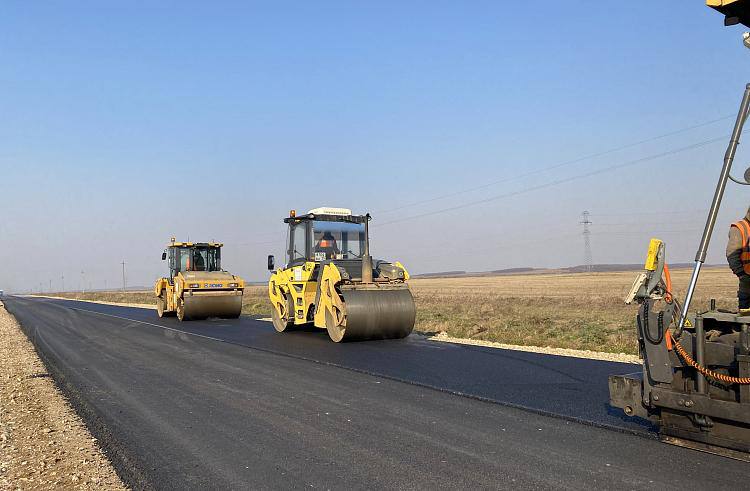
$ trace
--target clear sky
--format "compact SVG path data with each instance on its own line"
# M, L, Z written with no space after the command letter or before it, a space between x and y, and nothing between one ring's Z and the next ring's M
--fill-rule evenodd
M749 78L750 51L742 48L740 27L724 28L721 17L698 0L643 1L429 2L162 2L158 8L142 2L4 2L0 24L0 289L54 289L81 288L82 273L94 289L121 285L120 261L126 261L129 285L149 285L166 269L159 256L169 238L224 241L224 266L254 281L266 280L265 255L283 255L285 227L281 220L289 210L338 205L373 214L373 255L402 262L413 272L567 266L583 263L580 213L591 211L593 260L597 263L641 262L650 236L665 238L670 261L692 261L741 93ZM708 261L721 262L728 223L742 216L748 203L746 191L732 186L721 216ZM697 125L702 126L577 163L549 167ZM749 154L739 151L737 169L743 171ZM685 147L720 138L697 148Z

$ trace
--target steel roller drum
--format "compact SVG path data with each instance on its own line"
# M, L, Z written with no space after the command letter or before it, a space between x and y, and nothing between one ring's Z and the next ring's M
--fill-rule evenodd
M411 292L407 287L400 289L371 289L342 290L342 295L346 310L346 325L343 329L343 341L405 338L412 332L415 323L416 313L415 305Z
M198 295L185 295L184 300L184 313L185 319L191 319L196 320L210 317L233 318L239 317L242 307L242 294L234 292L227 292L222 294Z

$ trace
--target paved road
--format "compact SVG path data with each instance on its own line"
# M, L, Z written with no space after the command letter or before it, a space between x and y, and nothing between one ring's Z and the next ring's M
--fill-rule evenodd
M9 297L5 303L34 342L51 371L112 458L118 470L134 488L184 489L229 488L315 488L338 489L379 488L668 488L689 487L736 488L750 469L746 464L661 444L642 426L607 409L607 374L634 371L629 365L430 342L413 336L403 341L332 344L324 332L275 333L269 323L250 319L180 323L175 319L158 319L153 311L78 302Z

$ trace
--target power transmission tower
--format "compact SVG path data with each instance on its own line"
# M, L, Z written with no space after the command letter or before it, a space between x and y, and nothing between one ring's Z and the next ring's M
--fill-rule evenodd
M63 292L65 291L64 280L64 275L65 274L61 275L61 291Z
M81 279L82 293L84 293L85 295L86 287L86 282L85 273L82 269L81 274Z
M590 235L591 233L589 227L592 223L589 218L590 215L588 211L583 211L582 216L582 221L580 222L583 226L584 248L584 267L586 272L591 272L593 268L592 263L592 256L590 240Z
M124 261L121 263L122 267L122 279L123 287L122 286L123 293L126 289L126 284L125 265L126 264Z

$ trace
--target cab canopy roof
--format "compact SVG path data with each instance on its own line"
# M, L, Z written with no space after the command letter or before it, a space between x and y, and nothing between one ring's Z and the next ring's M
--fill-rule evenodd
M307 220L334 221L356 223L363 223L370 218L369 214L363 215L353 215L351 209L344 208L324 207L319 207L309 210L305 215L297 215L294 210L290 210L290 216L284 219L284 223L290 223Z
M168 244L167 248L168 247L190 247L219 248L223 247L223 243L207 242L177 242L173 241Z
M326 207L319 207L308 211L308 214L319 215L328 215L349 216L353 215L351 209L344 208Z
M750 27L750 0L707 0L707 5L715 9L725 15L725 25L733 25L738 23L742 23L746 26Z

